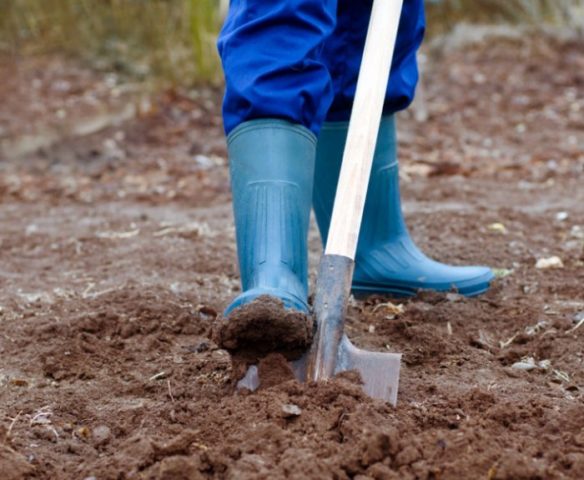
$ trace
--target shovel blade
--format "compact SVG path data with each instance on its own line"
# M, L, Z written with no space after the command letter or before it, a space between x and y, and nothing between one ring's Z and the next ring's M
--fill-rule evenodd
M343 335L339 348L335 373L339 373L345 371L357 371L360 375L363 382L363 390L368 396L386 401L395 406L397 402L397 398L401 360L401 354L395 353L373 352L360 349L354 346L350 341L346 335Z
M237 383L236 387L238 390L245 389L252 391L254 391L258 389L260 385L259 371L257 365L252 365L247 368L245 375Z
M346 335L343 335L339 348L335 373L346 371L357 371L360 375L363 382L363 389L366 394L373 398L384 400L395 406L397 402L397 398L401 360L401 354L395 353L372 352L359 349L352 344ZM255 391L260 385L259 371L257 365L251 365L244 376L237 384L237 388ZM294 362L289 362L297 380L304 382L307 380L307 373L308 353Z

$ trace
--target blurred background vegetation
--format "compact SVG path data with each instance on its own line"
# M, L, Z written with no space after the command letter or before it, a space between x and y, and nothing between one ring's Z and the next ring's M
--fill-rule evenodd
M60 52L80 58L101 69L115 70L119 73L141 78L153 77L177 84L191 85L200 82L219 82L219 63L215 48L216 36L222 20L221 9L227 8L221 0L0 0L0 52L16 55L27 55Z
M525 24L535 26L551 25L581 31L584 27L584 0L427 0L428 23L430 35L444 33L460 22L490 24Z
M29 55L61 52L91 63L95 68L111 70L137 78L154 80L176 85L193 86L201 83L218 84L222 78L214 42L229 0L0 0L0 53L11 55ZM582 29L584 14L584 0L428 0L429 34L435 35L447 32L460 22L550 24Z

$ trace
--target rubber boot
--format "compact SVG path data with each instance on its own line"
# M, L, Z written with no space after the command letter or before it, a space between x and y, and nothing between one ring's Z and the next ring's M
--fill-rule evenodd
M398 163L396 153L396 133L394 116L385 116L381 122L358 244L352 289L355 294L377 293L398 296L410 296L421 290L446 291L454 290L466 296L473 296L486 292L494 276L490 268L481 266L451 266L434 261L423 254L414 243L410 236L402 214L400 198ZM348 123L344 122L325 123L318 140L313 202L317 220L324 244L327 237L347 132Z
M312 323L308 321L308 279L307 240L313 187L316 141L314 134L304 127L281 120L263 119L242 123L227 138L242 293L233 300L223 314L227 321L223 334L223 343L226 348L237 348L239 342L260 343L263 350L277 349L278 335L284 343L290 341L300 348L310 338L298 339L297 334L310 336Z

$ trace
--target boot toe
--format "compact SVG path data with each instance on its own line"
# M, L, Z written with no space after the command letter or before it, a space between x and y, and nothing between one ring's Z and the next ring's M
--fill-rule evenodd
M489 287L494 275L490 268L483 266L454 266L439 264L441 268L438 268L434 271L430 270L427 276L419 278L418 290L430 290L442 292L455 291L465 296L470 297L478 295L485 292Z
M451 288L463 295L469 297L475 296L483 293L487 291L494 277L494 273L489 267L483 266L471 266L467 267L452 267L454 268L461 269L460 278L451 284Z
M373 279L355 275L353 283L353 291L358 294L371 294L375 293L388 294L403 297L412 296L421 290L429 290L441 292L456 291L462 295L470 297L486 292L495 276L490 268L482 266L466 266L460 267L441 264L430 260L427 264L399 271L387 271ZM377 274L381 273L377 268Z

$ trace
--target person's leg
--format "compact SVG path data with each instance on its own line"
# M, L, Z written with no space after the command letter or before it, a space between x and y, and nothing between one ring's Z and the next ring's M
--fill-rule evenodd
M238 348L249 342L270 350L272 342L278 343L278 347L301 347L310 340L312 329L308 319L307 238L312 196L317 133L333 98L331 80L327 68L320 59L324 40L333 30L336 17L336 0L232 0L229 14L219 40L219 47L226 79L224 118L228 146L235 222L242 291L225 310L226 326L223 330L222 343L228 348Z
M225 94L223 108L224 125L227 135L241 123L256 119L277 118L301 125L317 134L333 99L332 85L328 67L322 60L322 52L325 39L331 35L336 24L337 0L232 0L228 15L218 41L218 47L225 75Z
M442 291L454 289L468 296L477 295L488 289L493 274L488 267L457 267L439 263L425 256L412 241L403 218L400 197L394 112L407 107L412 100L418 77L415 54L424 33L423 0L405 0L396 49L374 159L357 250L353 289L357 293L389 293L397 295L411 295L421 289ZM359 60L349 65L349 70L338 64L341 52L352 48L351 58L361 58L369 15L363 15L356 21L357 11L364 4L355 0L339 0L339 15L337 28L325 51L335 88L335 98L318 139L314 196L314 207L323 242L326 242L349 120L358 72Z
M337 24L333 33L326 42L323 53L323 58L331 74L334 88L334 98L326 117L327 122L348 121L351 113L363 51L373 0L338 0ZM384 106L384 114L388 115L406 108L413 99L418 76L416 53L423 39L425 23L423 0L405 0L400 19L398 34Z

